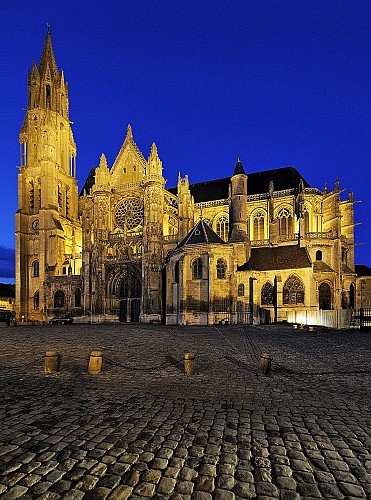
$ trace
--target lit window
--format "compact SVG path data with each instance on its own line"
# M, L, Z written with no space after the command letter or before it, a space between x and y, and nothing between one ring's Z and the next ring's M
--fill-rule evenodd
M264 211L260 210L256 212L255 212L253 216L253 235L252 239L255 240L263 240L264 238L265 226L265 216Z
M222 214L224 215L219 216L216 223L216 232L224 241L228 241L229 223L229 219L227 214Z
M289 239L292 237L293 231L293 219L291 211L287 208L281 208L277 214L277 216L279 224L279 234L282 239Z
M238 296L244 296L245 292L245 288L243 283L242 283L238 285Z

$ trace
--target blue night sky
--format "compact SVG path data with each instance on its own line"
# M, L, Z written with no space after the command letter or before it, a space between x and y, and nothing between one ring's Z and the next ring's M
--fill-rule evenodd
M3 0L0 7L2 26L0 34L2 51L1 68L2 121L0 147L1 160L0 177L2 192L0 203L0 281L11 281L14 274L14 214L17 208L17 166L19 162L18 136L27 104L27 71L34 61L39 62L46 35L46 23L50 24L54 50L59 69L63 69L69 85L70 115L78 151L77 174L80 189L91 167L98 164L100 156L104 151L111 166L124 140L128 123L132 124L135 142L147 158L153 141L157 143L168 187L175 185L178 172L189 175L190 182L197 182L231 175L239 153L247 173L293 165L311 185L323 189L325 181L333 189L336 176L340 178L340 187L354 192L357 200L355 222L363 222L356 229L356 241L366 243L356 247L356 263L371 266L371 239L370 228L371 198L366 175L369 171L370 131L370 55L369 50L371 11L369 2L354 0L289 1L151 0L120 0L101 2Z

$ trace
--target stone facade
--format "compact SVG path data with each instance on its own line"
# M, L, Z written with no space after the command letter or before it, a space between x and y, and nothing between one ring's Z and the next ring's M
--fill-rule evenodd
M79 195L76 177L76 148L68 115L68 86L56 65L49 31L39 65L34 64L28 79L29 97L27 111L20 135L21 155L19 178L19 205L16 217L16 243L17 317L32 321L45 321L58 312L69 312L87 319L132 322L165 322L173 324L257 323L262 321L285 320L289 311L354 308L355 295L353 193L344 198L337 179L333 189L319 190L308 185L293 166L246 175L240 158L231 177L195 184L179 175L177 187L167 189L162 172L162 163L154 143L147 160L136 145L130 125L118 156L110 168L103 154L98 167L92 169Z

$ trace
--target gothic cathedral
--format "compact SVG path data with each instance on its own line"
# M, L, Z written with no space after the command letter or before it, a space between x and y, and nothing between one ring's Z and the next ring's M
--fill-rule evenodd
M18 183L19 206L16 215L16 303L18 320L46 322L55 314L70 313L79 321L109 321L182 324L253 323L290 320L297 314L315 313L322 310L353 308L355 297L353 192L343 199L338 179L332 189L310 187L293 166L247 174L239 157L232 176L191 185L187 176L178 178L178 186L166 188L161 160L154 142L147 160L136 145L130 124L118 156L110 168L103 153L97 168L93 168L79 194L76 176L76 148L69 118L68 84L56 63L49 30L39 65L34 64L28 76L28 106L19 137L21 150Z

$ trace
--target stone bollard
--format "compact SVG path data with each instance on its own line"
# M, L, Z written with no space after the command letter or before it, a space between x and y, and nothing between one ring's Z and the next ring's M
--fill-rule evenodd
M267 376L269 376L270 375L272 358L269 353L262 353L259 361L258 370L261 373Z
M92 351L90 355L88 367L88 373L91 374L98 374L101 372L102 364L102 352L100 351Z
M309 326L308 329L311 333L312 332L315 330L315 327L313 326Z
M304 330L305 326L305 324L300 324L300 329L303 330Z
M185 375L188 376L192 376L196 374L196 367L195 354L191 353L185 353L184 356L184 367Z
M59 371L60 359L60 357L56 351L47 351L45 355L45 359L44 370L45 374L52 374Z
M298 327L298 325L297 324L293 324L293 329L297 329Z

